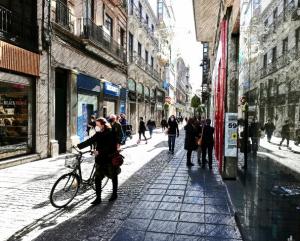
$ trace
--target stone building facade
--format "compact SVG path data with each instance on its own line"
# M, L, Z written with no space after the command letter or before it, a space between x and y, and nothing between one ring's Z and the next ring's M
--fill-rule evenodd
M128 89L129 93L128 98L128 119L134 130L137 130L139 117L142 117L146 120L152 117L158 124L164 114L163 110L165 96L165 92L162 86L162 78L164 73L164 69L159 62L159 31L156 30L159 25L158 18L156 12L152 8L148 1L143 1L129 0L128 3L128 83Z
M126 35L127 21L126 5L121 1L95 0L82 1L62 0L54 0L50 1L40 1L38 12L43 20L41 37L42 43L41 67L40 76L46 81L43 97L45 101L40 112L44 117L43 125L48 127L48 138L43 141L46 150L50 149L50 154L54 156L67 150L74 144L87 138L86 127L91 115L102 116L106 117L110 114L117 113L125 109L126 95L120 95L126 90L127 84L126 79L127 75L126 56L127 39Z
M259 53L255 68L260 70L255 74L254 83L254 92L252 96L256 103L258 120L263 123L270 119L275 123L278 135L285 120L290 120L292 138L296 128L300 127L300 67L300 16L298 12L300 2L294 1L279 1L275 0L261 6L261 12L259 18L259 31L256 37L260 40Z

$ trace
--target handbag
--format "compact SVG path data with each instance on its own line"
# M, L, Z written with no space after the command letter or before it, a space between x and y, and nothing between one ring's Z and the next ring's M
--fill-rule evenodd
M112 165L115 167L120 167L124 162L124 156L119 153L121 152L117 152L113 154L112 157Z

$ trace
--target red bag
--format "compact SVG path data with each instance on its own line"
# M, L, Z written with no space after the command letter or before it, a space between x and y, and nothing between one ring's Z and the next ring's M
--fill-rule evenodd
M116 153L112 155L112 165L115 167L120 167L124 162L124 156L122 155L118 152L116 152Z

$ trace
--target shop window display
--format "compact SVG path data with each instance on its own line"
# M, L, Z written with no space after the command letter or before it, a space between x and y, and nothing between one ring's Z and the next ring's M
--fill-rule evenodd
M31 133L29 126L31 126L31 115L28 114L31 113L31 102L32 104L31 95L31 90L30 86L19 84L0 82L0 159L7 157L9 154L7 153L19 152L19 154L26 153L30 151L32 142Z

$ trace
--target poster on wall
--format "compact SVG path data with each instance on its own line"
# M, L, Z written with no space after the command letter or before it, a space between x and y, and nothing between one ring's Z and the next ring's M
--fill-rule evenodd
M86 136L87 120L87 106L84 102L82 105L82 115L78 116L77 123L78 129L77 134L80 138L81 143L83 140L84 142L84 137Z
M237 113L226 113L225 120L225 156L230 157L236 157L237 155L237 125L238 127L237 121L237 117L238 117Z
M120 104L120 113L122 113L126 114L126 106L124 101L121 101Z

